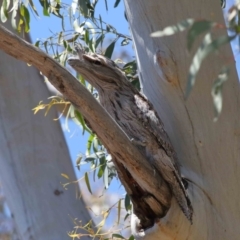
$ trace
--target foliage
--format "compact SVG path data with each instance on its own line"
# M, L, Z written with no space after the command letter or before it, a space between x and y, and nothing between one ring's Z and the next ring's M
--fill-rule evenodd
M50 102L46 104L42 103L42 100L33 110L35 115L38 111L45 109L46 107L45 117L51 108L52 107L58 105L64 105L64 107L61 114L60 115L57 119L53 119L56 120L57 120L62 116L66 109L71 103L67 101L66 101L60 96L53 96L48 98L51 100Z
M103 227L110 213L113 209L117 207L118 209L118 220L121 220L120 219L120 215L122 210L121 207L121 201L124 199L119 199L119 201L113 204L107 211L104 211L100 214L102 214L102 221L96 226L95 227L92 220L90 220L87 224L83 225L82 225L81 221L79 221L76 219L73 220L74 226L75 224L75 229L67 234L73 239L77 238L78 239L84 236L93 237L95 237L102 240L115 239L127 239L121 235L121 230L123 230L129 228L129 226L124 226L126 227L115 229L113 232L113 229L108 229L107 231L103 231ZM78 233L79 228L80 229L85 231L85 233ZM133 236L129 236L131 237L127 238L129 240L134 240ZM118 222L117 224L119 225L119 221Z
M109 58L112 58L116 44L119 40L123 47L131 43L132 39L128 36L117 31L111 24L107 23L103 20L101 15L96 16L95 12L99 0L72 0L71 4L64 3L59 0L39 0L44 16L48 17L52 15L61 19L62 31L53 34L46 39L37 41L35 45L50 54L65 67L68 55L74 53L74 43L79 41L85 48L86 52L100 52ZM199 20L189 19L180 22L173 26L169 26L162 30L151 34L152 37L163 37L172 35L187 30L187 49L191 51L197 39L204 34L203 39L194 56L191 64L189 70L188 80L185 93L187 99L194 85L203 60L211 53L216 51L223 45L237 38L240 32L239 16L240 10L240 2L229 9L228 18L228 24L227 28L231 34L228 36L221 36L215 39L211 32L213 29L217 30L226 27L217 23L203 19ZM82 129L83 134L88 133L88 138L86 154L78 156L76 166L80 170L82 164L90 164L93 175L93 179L98 178L103 180L105 188L107 189L113 178L116 177L116 171L109 155L104 147L88 125L87 120L67 101L60 96L55 96L50 98L49 103L43 104L41 101L38 106L33 109L35 114L38 110L46 109L46 115L52 106L62 105L63 109L60 118L63 113L66 117L65 129L68 129L68 120L69 118L76 122ZM3 0L0 17L2 22L6 22L11 15L12 26L19 32L30 32L30 10L38 17L39 14L32 0L23 2L19 0L14 0L11 4L11 0ZM75 230L68 235L74 239L83 236L78 233L78 229L86 229L85 235L108 239L110 232L103 233L103 227L110 212L113 208L117 208L118 215L117 222L119 225L122 209L122 205L123 199L119 199L112 207L102 213L102 220L98 225L94 227L91 220L88 224L82 226L80 222L74 219ZM227 80L229 72L228 67L224 65L212 87L212 95L216 121L222 109L222 91L223 83ZM127 78L140 90L139 80L137 74L137 65L135 60L125 63L118 60L116 62L121 64L123 70L126 74ZM128 219L132 207L129 196L127 194L124 199L124 208L126 212L124 220ZM86 82L80 75L75 76L97 99L98 96L93 87ZM88 190L92 194L93 192L88 171L81 180L84 180ZM113 232L111 238L125 238L118 234ZM114 0L114 7L119 6L120 0ZM108 11L108 1L104 0L106 9ZM63 177L69 180L68 176L62 172ZM66 188L67 185L74 182L70 182L62 185ZM223 8L226 1L221 1ZM129 240L134 239L130 235ZM107 41L112 38L111 43Z
M93 224L93 222L91 219L87 224L83 225L82 221L74 218L72 220L73 224L75 225L74 230L68 233L69 237L73 238L73 239L77 238L78 239L83 236L96 237L100 239L104 239L119 238L126 239L122 236L121 232L129 228L129 224L125 224L121 223L122 215L126 208L130 209L131 211L131 206L130 201L128 196L126 195L125 199L121 198L116 202L110 206L107 210L103 210L100 214L101 220L97 225ZM113 223L110 229L104 230L104 226L112 211L116 211L117 209L117 221L114 225ZM63 184L62 185L65 190L69 184L77 184L81 181L83 180L86 182L86 177L87 173L81 178L76 181L71 181L68 175L61 173L62 177L63 177L69 181ZM122 208L122 204L123 200L125 202L125 208ZM129 213L124 217L124 221L129 217ZM79 233L78 231L79 229L84 230L84 233ZM93 209L89 208L88 208L90 212ZM133 240L131 235L129 239ZM95 169L90 170L94 172ZM87 180L89 184L91 183Z

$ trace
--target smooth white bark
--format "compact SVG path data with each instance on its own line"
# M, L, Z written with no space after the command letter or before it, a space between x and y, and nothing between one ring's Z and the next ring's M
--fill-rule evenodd
M189 67L192 60L193 54L189 54L186 49L186 33L181 33L167 38L151 38L150 34L167 26L175 24L184 19L191 17L198 19L207 19L224 24L220 1L174 1L140 0L136 1L130 0L125 0L126 11L134 40L144 93L153 103L164 123L167 131L178 155L182 173L190 180L189 191L194 208L193 225L189 224L179 209L174 203L168 215L159 222L154 235L146 235L146 239L192 239L196 240L209 239L213 240L224 239L238 239L240 235L240 208L239 204L240 192L239 184L240 180L240 110L240 104L239 83L234 64L232 53L229 45L222 47L217 54L213 54L205 60L198 75L196 84L188 100L184 101L184 95ZM223 90L223 111L217 123L213 122L214 114L211 93L211 87L223 65L230 65L231 71L229 80L225 84ZM161 57L159 63L154 62L154 57L159 49ZM214 35L227 34L224 29L214 30Z
M31 239L68 239L67 232L72 231L74 226L73 219L77 218L84 223L90 220L90 217L84 203L81 199L76 199L76 191L79 191L77 185L70 185L66 192L62 187L61 183L67 182L61 175L61 173L67 174L71 180L76 180L74 171L64 137L59 122L52 120L57 117L56 109L52 109L46 117L41 113L34 115L32 110L40 101L49 98L49 93L43 79L38 70L33 67L28 67L26 63L15 59L0 51L0 167L0 178L8 204L13 214L13 218L17 227L19 238L24 240Z

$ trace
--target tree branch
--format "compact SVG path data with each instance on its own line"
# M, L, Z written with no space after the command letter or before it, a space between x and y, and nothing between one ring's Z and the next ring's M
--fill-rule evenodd
M135 145L131 143L130 139L127 136L110 116L95 99L87 89L81 84L64 68L57 62L42 51L22 39L9 31L0 25L0 49L15 58L23 61L36 67L48 78L49 82L61 92L65 98L72 102L75 106L89 122L91 126L103 143L110 151L113 155L118 157L130 173L137 181L143 189L154 195L158 199L162 198L161 189L163 182L158 176L154 175L154 170L153 168L140 153Z

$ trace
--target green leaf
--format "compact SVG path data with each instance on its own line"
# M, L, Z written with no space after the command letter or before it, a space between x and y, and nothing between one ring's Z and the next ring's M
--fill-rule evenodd
M105 167L106 163L106 160L105 155L102 155L103 151L98 151L100 152L96 152L96 153L100 160L100 164Z
M114 6L114 8L116 8L120 2L122 0L116 0Z
M89 12L90 14L89 10L88 5L90 5L90 1L88 0L78 0L79 5L80 7L80 11L83 16L87 18L88 16L89 18Z
M75 110L74 111L74 115L77 120L81 125L83 129L82 135L83 134L85 133L85 130L89 133L91 134L91 131L86 124L84 119L82 115L79 111Z
M90 2L86 4L88 5L87 6L90 12L94 12L94 4L93 6Z
M129 62L123 66L123 71L124 71L126 76L133 86L134 85L139 91L140 89L140 83L139 79L136 74L137 74L137 67L136 60L132 60L134 61Z
M95 135L93 134L91 134L88 139L87 146L86 155L90 155L90 154L92 143L93 140Z
M130 198L128 194L126 194L125 199L125 207L126 211L132 210L131 209L131 203Z
M17 9L13 9L11 19L11 24L14 30L15 29L16 31L17 27L16 19L17 17Z
M175 25L169 26L165 28L161 31L157 31L150 34L151 37L158 37L169 36L185 30L189 27L194 23L194 19L187 19L185 20L184 20Z
M62 52L62 54L60 56L59 60L61 65L65 66L68 55L67 51L66 51Z
M112 234L112 238L118 238L125 239L122 235L118 234Z
M2 4L0 12L1 16L1 20L3 23L7 21L7 17L5 13L3 5Z
M187 46L189 51L191 49L194 42L197 37L201 34L205 32L210 30L213 27L217 24L211 21L205 20L198 20L200 21L195 21L192 25L188 32L187 37Z
M20 19L19 20L17 30L19 33L22 31L22 25L24 24L24 20L22 16L19 16Z
M61 22L62 30L65 31L65 25L64 16L59 15L60 19L61 17Z
M139 79L140 78L137 78L132 81L131 82L132 85L140 91L141 89L141 85Z
M92 162L92 167L94 164L93 178L94 183L96 179L96 171L97 169L99 164L98 163L98 159L95 160L97 161Z
M104 56L109 57L107 58L111 59L112 55L115 45L115 44L117 40L117 39L113 41L107 48L105 52Z
M125 10L124 12L124 16L127 22L128 22L128 18Z
M97 158L101 158L105 157L105 152L103 151L98 151L100 152L93 153L87 156L87 158L92 158L96 159Z
M96 135L95 136L93 140L93 150L95 153L98 152L98 139Z
M24 4L21 4L20 9L20 13L23 18L24 16Z
M109 163L107 160L106 164L106 168L108 168L108 184L110 185L111 182L113 178L117 176L116 168L115 168L113 163ZM108 158L107 156L106 159Z
M89 38L90 40L90 35L93 36L95 35L95 27L90 21L86 21L85 24L85 25L87 28L89 32Z
M76 42L76 41L80 35L81 34L74 34L73 37L72 37L68 39L67 40L68 43L72 43Z
M89 180L88 173L86 172L84 176L86 185L87 185L88 191L92 194L91 188Z
M108 24L106 24L106 31L108 32L117 33L117 31L112 25Z
M110 32L111 29L110 28L108 24L106 24L106 31L109 32Z
M8 9L10 4L10 0L3 0L0 12L1 14L1 20L3 23L7 21L8 15Z
M127 213L124 218L124 221L130 216L130 215L131 214Z
M89 41L89 45L88 43L89 49L92 51L90 52L95 52L95 44L93 44L93 39L92 37Z
M56 17L63 18L63 17L60 13L60 9L62 8L60 4L59 5L59 0L50 0L50 4L49 8L50 12L56 16Z
M91 162L91 163L95 161L97 159L96 156L94 157L87 157L83 160L86 162Z
M68 45L67 41L63 40L63 45L66 50Z
M106 11L108 11L108 7L107 0L105 0L105 5Z
M43 8L43 15L46 16L50 16L49 11L50 4L49 4L48 0L39 0L39 1Z
M45 41L43 44L45 48L45 50L48 54L47 44L48 46L48 41Z
M84 40L87 45L89 44L89 31L86 29L85 31Z
M108 168L105 164L103 179L104 183L106 189L108 189L109 185L109 177L108 179L109 175Z
M70 45L71 44L67 44L67 52L69 53L73 53L74 52ZM67 41L66 40L66 42L67 42Z
M43 10L43 15L46 16L50 16L49 11L48 13L48 8L44 7Z
M124 46L129 44L129 39L125 38L127 39L123 39L121 43L121 46Z
M24 19L25 32L29 32L30 30L30 15L28 10L23 3L22 5L21 3L20 10L20 16L21 14L23 21Z
M101 15L99 14L100 28L103 34L102 20Z
M79 171L80 171L80 169L81 161L83 157L81 154L79 157L78 155L78 158L76 160L76 164Z
M28 0L31 7L31 8L38 17L39 15L35 6L32 0Z
M87 87L87 85L85 80L80 74L79 79L79 80L81 83L82 84L86 87Z
M118 214L117 219L117 223L118 225L120 221L121 211L121 199L119 199L118 204Z
M236 36L237 35L231 36L221 36L213 41L212 41L210 33L209 33L205 35L205 36L200 47L198 49L193 58L189 71L187 84L185 94L185 98L189 98L188 97L194 85L196 80L196 76L199 70L203 60L212 52L216 50L221 46L233 40Z
M37 47L39 47L40 40L36 41L34 45Z
M131 235L128 240L134 240L135 239L133 235Z
M213 100L214 109L215 115L214 122L216 122L217 121L220 114L222 110L222 105L223 101L222 94L222 90L224 82L225 82L228 80L229 74L229 68L224 66L220 72L218 76L213 85L211 93Z
M98 3L98 0L93 0L92 2L93 10L95 8L97 3Z
M98 175L97 174L98 178L101 178L103 175L105 167L101 165L99 168Z
M10 2L12 1L8 0L4 0L4 3L5 7L4 7L6 11L7 11L10 5Z
M91 157L87 157L83 160L86 162L92 162L96 160L97 158L97 156L92 156L92 155L91 153Z
M133 61L126 63L123 67L124 69L130 67L135 70L137 69L137 67L136 60L133 60Z
M100 164L98 174L98 178L101 178L103 175L105 171L105 168L107 168L106 165L106 160L105 155L101 157L99 156L102 155L102 151L100 151L100 154L96 153L99 158L100 162ZM106 183L105 180L107 181L107 186L108 184L108 179L106 180L104 176L104 184Z
M58 35L58 44L61 44L63 40L63 32L61 30Z
M101 34L100 37L98 37L95 43L95 50L98 46L100 42L102 46L102 44L105 36L104 34Z
M75 109L74 112L74 117L78 122L82 126L83 130L82 134L84 134L86 127L85 121L81 113Z

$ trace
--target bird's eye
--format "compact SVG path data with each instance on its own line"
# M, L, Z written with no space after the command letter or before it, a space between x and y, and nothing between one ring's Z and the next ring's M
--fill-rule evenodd
M96 65L101 65L101 62L97 60L95 60L92 62Z

